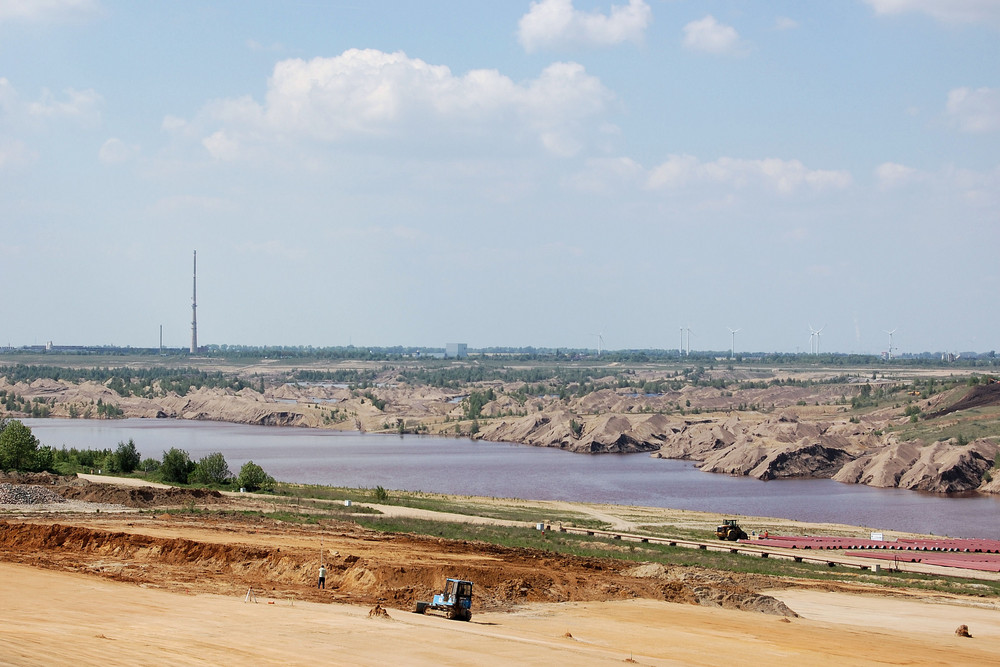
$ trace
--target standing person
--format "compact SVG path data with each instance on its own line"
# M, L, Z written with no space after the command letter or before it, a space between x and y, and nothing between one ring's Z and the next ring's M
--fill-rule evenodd
M321 564L319 569L318 584L319 589L325 589L326 570L325 565Z

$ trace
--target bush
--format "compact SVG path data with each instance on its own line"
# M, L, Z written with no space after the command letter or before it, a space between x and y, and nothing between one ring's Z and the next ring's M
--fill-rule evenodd
M220 485L227 483L232 478L232 474L222 453L216 452L208 455L199 460L193 474L194 479L200 483Z
M158 471L160 477L164 482L172 483L187 484L190 473L194 471L195 465L190 459L189 455L186 451L175 448L171 448L168 452L164 452L163 459Z
M134 442L131 438L126 442L119 442L116 451L108 458L108 467L110 472L130 473L136 470L141 462L141 457Z
M237 486L251 492L259 490L269 491L273 490L276 481L269 475L258 465L251 460L244 464L241 469L236 482Z

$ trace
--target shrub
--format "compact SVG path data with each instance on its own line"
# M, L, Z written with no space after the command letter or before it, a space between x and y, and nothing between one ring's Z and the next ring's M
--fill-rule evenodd
M207 455L199 460L193 474L194 477L199 483L220 485L224 484L230 480L233 476L222 453L216 452Z
M158 471L160 477L164 482L186 484L191 473L194 469L195 465L190 459L189 455L186 451L175 448L171 448L168 452L164 452L163 459Z
M236 482L237 486L251 492L259 490L272 491L276 483L273 477L269 475L258 465L251 460L246 463L242 466Z
M111 472L130 473L134 471L138 468L141 461L141 457L133 440L131 438L126 442L119 442L116 450L109 458L108 468Z

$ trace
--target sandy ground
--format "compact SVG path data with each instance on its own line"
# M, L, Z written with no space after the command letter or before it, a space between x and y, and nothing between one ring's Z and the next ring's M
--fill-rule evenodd
M0 519L0 664L151 665L293 664L382 665L589 665L622 663L652 665L743 665L993 664L1000 653L1000 600L929 593L907 594L865 586L799 582L774 590L762 590L754 576L716 579L680 568L680 578L642 579L600 559L584 559L413 536L381 536L334 521L318 526L269 521L228 511L217 514L85 513L6 515ZM411 613L413 599L422 599L447 576L466 576L478 582L471 623ZM755 591L775 597L800 615L790 617L712 606L712 601L693 604L693 590L714 587L730 599ZM649 523L646 508L572 507L625 525ZM332 572L328 591L316 590L315 557L322 550ZM671 524L705 522L707 517L683 512L672 516ZM389 618L368 617L376 599L388 609ZM956 627L967 624L973 638L956 637ZM224 503L252 501L239 493ZM248 587L257 601L246 601Z
M389 618L369 618L365 607L269 599L259 594L255 605L240 597L168 592L71 573L38 570L29 566L0 563L0 608L4 608L4 627L0 639L0 663L19 665L52 664L103 665L148 664L203 665L207 664L482 665L602 665L631 661L647 665L733 665L755 663L817 665L886 664L931 665L993 663L1000 648L1000 614L996 610L896 599L797 590L778 593L804 615L786 622L774 616L644 600L526 606L513 613L478 613L470 624L389 608ZM968 624L974 638L956 637L953 630L961 623Z

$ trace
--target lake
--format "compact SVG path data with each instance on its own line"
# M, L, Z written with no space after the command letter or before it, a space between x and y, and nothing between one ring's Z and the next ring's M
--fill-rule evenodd
M147 419L91 420L24 419L42 444L54 447L114 449L118 443L132 438L143 457L161 458L172 446L187 451L194 461L212 452L222 452L234 473L250 459L280 481L349 487L393 489L453 494L662 507L857 525L877 530L898 530L949 536L1000 539L1000 498L982 495L949 496L808 479L763 481L701 472L691 462L650 458L649 454L605 455L574 454L556 449L433 436L370 434L310 429L254 426L216 422Z

